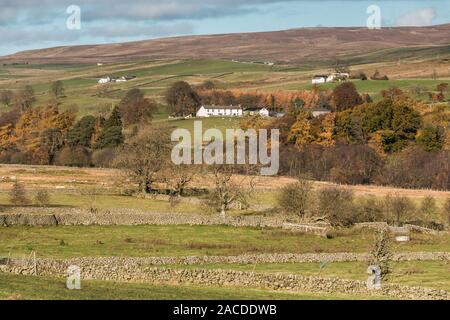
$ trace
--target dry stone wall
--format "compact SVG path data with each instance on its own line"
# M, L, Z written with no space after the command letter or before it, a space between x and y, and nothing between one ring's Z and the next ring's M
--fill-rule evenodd
M71 265L77 265L81 267L93 267L107 265L115 266L120 265L152 266L175 265L193 265L216 264L256 264L279 263L311 263L334 262L363 262L368 260L369 255L364 253L307 253L305 254L253 254L233 256L198 256L164 257L83 257L63 260L39 258L36 261L40 269L51 269L55 265L60 265L66 268ZM450 252L406 252L402 253L394 253L392 261L450 261ZM30 263L29 259L17 259L3 260L3 264L7 263L11 265L22 266Z
M133 282L167 284L188 284L204 286L249 287L274 290L359 295L380 295L402 299L449 300L449 292L434 289L415 287L409 287L391 284L385 284L381 290L369 291L364 281L349 280L308 276L260 273L227 270L175 269L148 267L132 264L112 265L106 264L82 267L82 280L102 280L124 282ZM16 265L0 265L0 271L26 275L53 276L65 276L67 264L55 262L43 268L40 264L36 269L32 266Z
M45 210L24 208L24 209L10 213L0 213L0 226L50 226L63 225L67 226L78 225L218 225L223 224L233 226L264 227L282 227L285 217L279 216L272 217L256 216L249 216L229 217L223 218L218 215L198 215L178 213L168 213L146 212L138 210L128 209L117 209L93 213L83 209L63 209L59 210L49 209Z

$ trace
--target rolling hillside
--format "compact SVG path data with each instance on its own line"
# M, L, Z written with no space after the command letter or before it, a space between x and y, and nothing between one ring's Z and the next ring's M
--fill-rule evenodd
M365 28L308 28L269 32L197 36L177 37L117 44L70 46L20 52L12 55L0 57L0 63L81 63L112 62L148 59L211 58L239 59L249 61L255 61L294 62L319 61L340 59L347 60L356 58L371 54L384 56L384 51L396 57L397 50L404 55L405 50L411 56L418 50L426 49L430 53L441 55L450 53L450 24L436 26L421 27L384 28L380 30L369 30Z

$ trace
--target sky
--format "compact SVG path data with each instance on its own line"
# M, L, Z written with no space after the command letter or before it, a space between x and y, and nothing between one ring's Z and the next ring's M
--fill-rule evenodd
M382 27L405 26L423 26L450 23L450 0L423 0L419 1L397 0L372 1L359 0L131 0L0 0L0 56L19 51L59 46L124 42L174 36L269 31L309 27L332 27L365 26L370 15L367 11L368 6L375 5L380 8Z

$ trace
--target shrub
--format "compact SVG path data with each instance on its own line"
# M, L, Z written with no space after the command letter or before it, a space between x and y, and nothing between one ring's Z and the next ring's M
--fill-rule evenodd
M447 198L443 206L444 219L446 220L449 225L450 225L450 197L448 198Z
M396 195L392 196L393 195L387 195L385 199L386 210L388 217L387 216L388 221L393 222L399 227L404 221L405 216L409 213L413 213L416 209L413 201L407 197L403 196Z
M86 167L90 166L91 162L91 155L90 151L86 148L82 146L72 147L66 147L61 150L56 157L55 163L58 165L63 166L82 167Z
M322 219L326 220L333 226L351 226L355 221L356 217L354 205L354 196L352 191L344 188L334 187L322 188L318 193L317 215Z
M357 204L356 210L358 214L356 222L379 222L384 220L383 209L382 204L373 196L369 196L371 197L366 197L360 200Z
M305 216L309 208L310 198L311 198L312 184L310 181L305 180L301 180L297 182L284 187L278 197L278 205L286 212L296 214L301 217Z
M92 157L92 164L96 167L105 168L109 168L113 166L114 160L117 154L117 149L113 148L105 148L107 149L96 150L93 152Z
M38 190L34 198L34 202L38 205L42 207L46 207L49 205L50 201L50 196L47 190L43 189L39 190Z
M420 208L420 212L422 216L421 218L429 221L438 210L437 209L436 200L432 197L431 196L427 196L422 200Z
M14 205L18 206L23 205L27 205L31 202L30 201L27 196L27 194L24 185L20 182L18 181L14 182L14 183L9 195L10 197L10 202Z

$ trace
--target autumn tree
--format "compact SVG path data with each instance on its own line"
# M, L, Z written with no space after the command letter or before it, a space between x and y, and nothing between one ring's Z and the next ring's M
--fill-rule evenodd
M130 139L122 146L116 159L116 166L124 170L131 179L138 185L141 192L146 194L151 193L154 189L154 184L158 179L158 175L167 165L170 160L171 141L168 128L163 126L152 126L139 132L138 135Z
M306 145L313 143L316 140L312 132L312 126L311 121L308 117L304 116L299 116L295 122L292 126L288 138L288 142L295 144L297 147L302 148Z
M174 116L185 116L195 114L200 105L200 98L196 91L186 82L182 81L179 81L170 86L166 93L166 101L168 105L169 113Z
M434 152L442 150L445 140L445 132L442 127L432 126L425 126L419 133L417 139L417 143L422 146L425 151Z
M61 129L55 128L50 128L43 131L40 136L39 148L43 154L39 158L39 164L52 164L58 151L61 149L64 143L64 134Z
M144 123L152 119L152 117L157 108L155 103L148 99L144 97L144 92L139 89L130 89L121 101L119 105L119 109L125 126L136 124L140 122Z
M362 99L356 89L355 85L351 82L346 82L339 85L333 90L332 97L332 103L336 111L342 111L356 106L362 104Z
M387 152L396 152L406 147L408 143L415 140L417 132L422 127L422 120L420 114L411 107L408 100L402 99L391 99L387 98L377 102L359 106L353 109L342 112L337 115L335 126L335 133L338 138L344 138L347 143L366 143L371 139L376 138L383 142L382 148Z
M11 137L11 141L15 144L20 151L25 152L36 153L36 162L42 164L48 164L56 151L62 143L62 139L73 123L75 115L69 111L60 112L58 108L53 106L42 108L30 108L23 112L18 120L14 129L14 133Z

